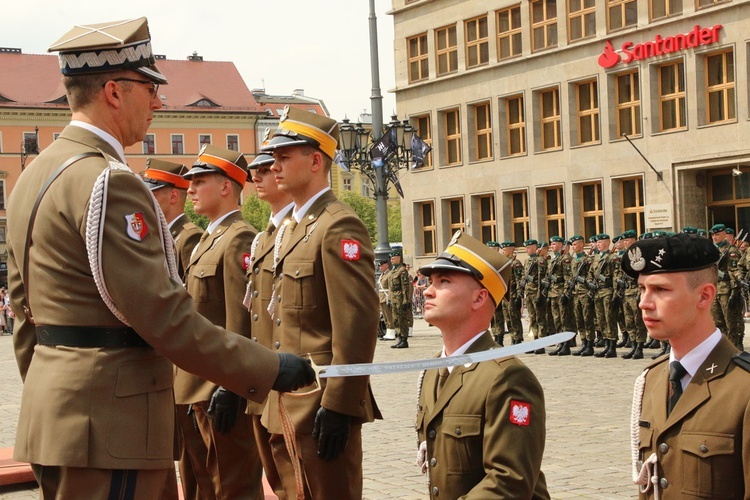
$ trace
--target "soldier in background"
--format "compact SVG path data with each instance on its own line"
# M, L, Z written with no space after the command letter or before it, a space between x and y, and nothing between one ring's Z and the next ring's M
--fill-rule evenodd
M390 254L391 263L392 267L387 281L390 292L392 316L394 325L398 339L398 342L390 347L395 349L408 348L409 321L409 313L412 307L412 284L407 270L402 262L403 254L401 249L394 249Z
M506 301L502 300L498 305L493 316L491 324L491 330L496 343L502 346L504 345L504 336L506 332L506 324L503 305ZM498 252L501 251L499 242L494 241L487 241L486 246L493 249Z
M647 337L647 330L643 321L642 310L638 307L639 293L637 281L623 271L619 278L624 280L624 290L623 305L628 332L631 332L631 350L620 356L624 359L641 359L644 357L643 352L643 347ZM622 236L623 249L624 253L620 260L627 258L626 254L631 245L636 241L636 235L635 231L631 229L624 232Z
M630 347L630 333L625 316L624 304L625 282L623 278L624 274L618 265L614 270L613 279L613 299L610 306L616 316L617 326L623 338L616 343L616 348ZM620 260L624 252L623 234L613 237L613 253Z
M380 275L378 281L378 291L380 307L386 326L386 333L380 340L396 340L396 332L393 321L393 314L391 308L391 304L389 282L390 269L388 260L380 260L379 267Z
M720 254L718 265L718 280L716 297L712 305L711 311L717 326L722 333L728 337L737 348L742 349L744 337L744 329L741 285L742 275L742 268L740 264L741 254L735 246L727 241L727 227L723 224L715 224L711 229L711 237Z
M573 272L571 268L571 256L563 250L565 240L559 236L551 236L550 241L550 246L552 253L550 257L546 279L550 282L548 295L551 314L553 322L553 332L563 332L570 324L568 303L565 299L565 291L566 283L572 279ZM571 354L570 341L566 341L558 345L556 349L547 354L556 355L562 356Z
M512 344L517 344L523 342L523 325L521 317L522 299L522 292L519 288L519 284L523 278L524 274L524 266L517 258L515 254L516 247L514 241L505 241L500 244L501 251L511 262L510 266L511 270L508 286L508 293L505 300L501 301L508 327L512 340Z
M603 233L598 236L597 243L598 252L590 268L587 283L589 287L594 293L595 310L598 323L602 330L605 345L603 350L595 353L595 357L603 357L612 358L616 357L617 327L616 318L610 307L613 293L613 275L615 269L620 263L610 250L610 238L608 234Z
M540 282L546 270L544 259L540 257L537 251L539 244L537 240L533 239L529 239L524 242L524 246L528 257L524 265L524 273L521 281L529 322L529 328L533 333L534 339L544 336L543 326L546 300L540 293ZM533 352L536 354L544 354L546 351L542 348Z
M540 308L543 308L544 314L540 316L544 319L541 322L541 331L540 336L547 336L554 332L554 323L551 310L549 303L549 290L551 283L546 279L547 271L551 257L549 253L550 249L548 241L540 241L538 250L540 261L544 267L540 275L540 294L543 298ZM541 280L545 280L543 284Z
M580 235L575 235L570 239L573 256L571 264L574 271L571 282L568 286L571 291L576 328L581 337L582 344L579 350L572 352L573 355L586 357L594 355L595 330L594 325L595 310L593 304L591 293L586 284L586 279L593 258L584 251L584 238Z

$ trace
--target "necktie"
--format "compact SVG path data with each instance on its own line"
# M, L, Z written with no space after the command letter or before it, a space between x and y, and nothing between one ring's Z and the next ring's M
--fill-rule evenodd
M681 380L687 372L685 368L677 361L675 361L670 364L670 372L669 376L670 388L670 393L668 401L668 406L667 410L669 416L671 413L682 394L683 390L682 389Z
M443 367L439 369L439 375L437 387L437 393L436 393L438 396L447 379L450 373L447 367Z
M269 223L265 231L266 231L267 234L271 234L274 231L275 227L274 223L273 222L269 222Z

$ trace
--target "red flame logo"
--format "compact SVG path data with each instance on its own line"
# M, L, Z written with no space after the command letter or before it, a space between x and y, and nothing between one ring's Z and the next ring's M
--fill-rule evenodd
M615 52L614 48L611 43L607 40L604 50L603 54L599 55L598 61L599 65L604 68L607 69L612 67L619 63L621 59L620 55Z

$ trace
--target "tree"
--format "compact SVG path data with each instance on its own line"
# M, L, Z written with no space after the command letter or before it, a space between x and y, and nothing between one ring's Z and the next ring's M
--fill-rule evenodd
M357 214L364 224L369 234L372 243L375 244L377 240L377 228L375 203L373 199L368 198L352 191L346 191L341 195L340 200L350 206Z
M270 204L258 198L257 194L253 193L247 196L241 208L241 212L244 219L254 226L259 231L265 230L270 218L271 212Z
M206 216L196 214L192 203L190 199L187 199L185 205L184 209L185 213L192 222L204 230L208 227L209 221Z
M401 207L400 202L388 203L388 222L389 242L399 242L403 241L402 236L402 228Z

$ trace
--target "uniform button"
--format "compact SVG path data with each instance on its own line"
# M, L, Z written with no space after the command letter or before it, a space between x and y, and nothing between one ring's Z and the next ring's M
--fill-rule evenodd
M661 478L659 482L662 489L666 489L669 485L669 483L667 479L665 478Z
M460 427L456 427L455 432L456 435L459 436L460 436L462 432L461 433L461 429Z
M256 393L256 390L253 388L252 388L248 390L248 394L250 394L251 395Z
M359 404L361 405L359 406L365 406L366 402L365 400L361 400Z
M254 298L258 296L258 291L256 290L253 291L253 296Z
M436 458L433 457L430 461L430 465L431 467L435 467L437 465L437 461Z
M204 275L204 271L203 270L200 272L200 276L203 277Z
M428 434L428 437L431 439L435 439L436 435L436 431L434 430L430 430Z
M276 341L275 343L274 341L274 347L277 349L281 348L280 347L280 342Z
M256 312L253 316L253 320L256 321L260 318L259 317L257 313Z
M254 272L256 275L259 274L259 267L255 267L254 270Z
M282 299L282 297L283 296L279 295L277 297L277 302L281 303Z
M252 340L256 342L257 342L257 337L253 337Z
M283 279L283 275L280 275L278 279L281 280Z
M280 318L277 318L276 321L276 325L279 326L281 322Z
M433 496L439 496L439 491L438 487L433 487L432 492Z
M664 454L668 453L669 449L669 447L666 443L662 443L659 445L659 449L660 453Z
M299 270L296 270L295 272L295 276L298 276L299 274Z
M699 448L699 450L703 453L707 453L709 451L707 446L705 445L701 445Z

